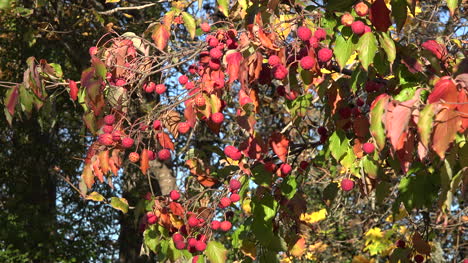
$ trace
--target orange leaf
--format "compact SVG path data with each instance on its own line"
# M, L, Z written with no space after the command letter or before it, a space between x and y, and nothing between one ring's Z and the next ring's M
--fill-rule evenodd
M92 169L90 164L87 164L84 168L82 174L82 178L86 185L88 189L91 189L94 183L95 182L93 172L92 174Z
M282 162L286 162L286 158L288 151L289 141L286 136L280 133L276 132L270 136L270 144L274 152L275 152Z
M159 143L163 148L167 148L173 150L174 150L174 145L169 136L167 133L160 131L162 132L157 133L156 136Z
M165 25L157 24L154 28L152 35L152 38L158 49L162 51L166 48L168 41L170 37L170 33L166 27Z
M118 175L118 171L119 169L115 164L114 160L113 159L109 159L109 165L112 172L114 176L117 176Z
M184 216L185 211L183 207L182 207L180 203L174 202L170 202L169 207L173 214L179 216Z
M102 184L104 181L103 174L101 170L100 171L99 163L99 159L97 158L95 158L94 162L93 160L92 169L94 174L99 180Z
M443 159L445 157L445 153L454 139L455 139L456 134L461 125L461 119L458 114L458 113L453 110L449 109L443 109L435 116L435 123L432 141L433 143L432 147L435 152Z
M197 180L202 186L207 187L211 187L215 185L218 181L214 178L206 176L197 176Z
M164 127L166 127L174 137L175 138L179 137L178 136L178 124L180 123L181 119L180 114L176 111L171 110L164 114L163 114L161 119Z
M305 252L305 244L306 242L304 237L300 237L296 242L292 248L291 248L289 252L295 257L301 257Z
M99 159L100 167L103 173L106 174L110 171L109 162L109 151L107 150L105 151L101 151L98 156L99 156Z
M262 28L259 28L258 31L258 37L263 47L274 50L279 50L278 47L275 46L272 41L264 32Z
M226 56L227 67L227 71L229 76L229 83L231 83L236 80L237 80L239 75L240 63L242 62L243 58L242 53L238 52L234 52L229 54Z
M147 171L149 167L149 160L148 153L147 149L143 149L143 150L140 157L140 168L143 174L146 175Z
M433 90L428 97L428 103L433 103L441 101L441 99L444 106L450 109L454 109L457 107L458 93L455 83L450 77L442 77L435 85ZM449 104L443 103L444 102L448 102Z

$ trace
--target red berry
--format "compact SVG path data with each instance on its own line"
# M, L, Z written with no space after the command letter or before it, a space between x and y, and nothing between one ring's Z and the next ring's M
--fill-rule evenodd
M279 64L273 68L273 75L275 79L282 80L286 77L288 73L288 69L283 65L281 64Z
M110 146L114 143L112 135L108 133L104 133L104 134L99 135L98 140L99 143L106 146Z
M416 263L420 263L424 262L424 258L423 256L418 254L418 255L415 256L414 259Z
M405 248L406 246L406 245L405 241L401 240L397 240L396 244L395 242L396 247L401 248Z
M199 257L200 256L196 255L192 258L192 263L198 263L198 259Z
M283 163L280 167L281 172L283 176L285 176L289 174L292 170L292 169L291 165L287 164L288 163Z
M320 41L314 36L313 36L309 39L309 43L312 48L318 48L319 44Z
M351 191L354 187L354 181L344 178L341 182L341 187L343 191Z
M146 215L146 219L147 223L151 225L156 223L158 219L156 215L152 212L147 212Z
M304 26L300 26L297 30L297 35L301 40L306 41L310 39L312 35L312 33L310 29L308 27Z
M185 85L188 81L188 77L185 75L181 75L178 79L178 80L181 85Z
M271 66L275 66L279 64L280 62L280 58L276 55L271 55L268 59L268 64Z
M70 97L74 102L77 98L78 94L78 90L77 83L75 81L71 80L69 80L70 96Z
M184 241L184 236L183 238L182 234L178 233L174 233L172 237L172 238L174 242L174 243L178 241Z
M197 242L198 241L194 238L192 237L188 239L188 243L187 241L189 247L195 247L195 246Z
M307 70L312 69L316 62L314 58L310 56L304 56L300 61L300 65L303 69Z
M324 40L326 38L327 34L325 30L321 28L318 28L314 33L314 37L315 37L320 41Z
M319 61L324 63L329 62L333 55L333 51L331 49L327 48L321 48L318 53L318 57Z
M231 205L231 201L230 198L226 197L222 197L224 198L221 198L219 206L222 208L225 208Z
M102 128L103 132L106 133L110 133L108 134L112 133L113 129L113 126L111 125L104 125Z
M157 85L156 85L154 89L156 93L160 95L166 92L167 88L166 87L164 84L159 84Z
M206 101L204 96L201 94L200 94L196 96L195 99L195 104L199 107L204 107L206 105Z
M187 133L190 129L191 127L189 123L187 122L180 122L178 125L178 132L182 134L183 134Z
M121 86L122 86L126 85L126 80L122 79L118 79L115 83L115 85L120 87Z
M210 117L213 122L217 124L218 124L222 123L224 119L224 115L220 112L216 112L218 113L213 113Z
M230 201L233 203L238 202L240 199L240 195L235 193L234 193L230 195Z
M156 154L151 150L147 150L148 159L151 161L156 159Z
M173 201L177 201L180 197L180 193L176 190L172 190L170 193L170 197Z
M299 165L300 169L304 171L305 170L308 168L309 164L307 161L301 161Z
M113 125L115 121L115 116L111 114L107 115L104 118L104 123L107 125Z
M235 179L231 179L229 183L230 190L232 191L237 190L241 188L241 182L239 180Z
M192 74L196 74L197 70L197 66L193 64L194 65L190 65L189 68L189 73Z
M363 2L359 2L359 3L355 5L354 9L355 9L356 14L362 17L367 15L369 12L369 7Z
M227 221L222 221L220 224L220 230L224 231L225 232L229 231L230 230L232 226L231 222Z
M199 222L199 221L195 216L191 216L188 220L188 224L190 227L194 227L198 226Z
M152 93L154 91L155 87L156 86L154 82L148 82L150 83L145 83L143 87L146 93Z
M153 123L153 127L155 130L159 130L161 127L161 122L159 120L155 120Z
M207 245L206 244L205 242L201 241L197 241L195 247L197 251L201 252L205 250Z
M219 59L223 56L223 52L220 49L216 48L212 48L209 52L211 58L214 59Z
M242 158L242 154L236 147L232 146L226 146L224 150L225 155L230 158L234 160L240 160Z
M122 138L123 134L124 135L120 130L117 130L113 131L112 135L112 139L116 142L119 142Z
M363 151L367 154L372 154L374 152L375 148L374 144L370 143L364 143L362 147Z
M201 30L206 33L210 32L211 29L209 24L205 22L206 23L202 23L200 26Z
M219 59L212 59L209 61L209 65L210 69L215 70L219 70L221 67L221 63Z
M128 137L126 137L122 139L122 147L127 149L133 146L134 142L134 140Z
M158 159L162 161L163 161L167 160L171 158L171 154L169 150L167 149L163 149L158 152Z
M89 48L89 52L90 56L95 56L97 54L98 50L99 49L95 46L93 46Z
M218 39L215 38L215 37L211 37L213 38L207 39L208 41L209 46L213 48L217 47L219 43Z
M362 35L364 33L365 29L365 24L361 21L356 21L352 23L351 28L354 34L358 35Z
M214 231L215 230L219 229L220 225L220 222L216 220L213 220L211 223L211 227Z
M366 25L364 30L364 34L370 32L371 32L371 28L370 27Z
M345 26L352 26L350 25L354 22L354 18L350 13L346 12L341 18L341 24Z
M129 158L130 162L134 163L138 162L140 158L139 154L135 152L131 152L129 155Z
M174 242L175 246L178 250L181 250L185 249L186 245L184 241L178 241Z
M195 88L195 84L192 82L187 82L185 86L185 87L187 90L191 90L191 89Z

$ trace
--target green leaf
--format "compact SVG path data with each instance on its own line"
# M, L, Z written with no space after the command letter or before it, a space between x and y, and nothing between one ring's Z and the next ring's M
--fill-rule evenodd
M88 112L83 115L83 119L87 128L89 129L91 133L96 134L97 130L96 119L94 114L91 110L90 112Z
M332 156L338 161L339 161L344 157L348 150L348 141L345 134L342 130L337 130L339 131L335 131L330 137L329 140L330 144L330 148Z
M434 109L435 105L433 104L427 104L422 111L421 111L419 115L419 119L417 124L419 136L421 140L421 143L428 149L433 125L433 121L435 113Z
M400 31L404 25L406 21L407 17L407 4L406 0L392 0L391 3L392 11L391 13L396 23L398 31Z
M312 99L312 95L310 94L305 94L307 95L300 96L293 101L292 101L290 110L292 115L295 116L297 116L295 115L303 117L306 115L308 107L310 106L310 103Z
M415 208L432 207L433 203L438 196L438 188L436 180L436 176L432 174L424 174L422 172L416 175L412 175L401 179L399 186L400 196L407 210L409 211Z
M333 49L333 53L341 69L343 69L346 65L346 64L354 50L355 50L355 47L353 43L351 38L349 38L346 41L342 35L337 35L334 48Z
M206 251L205 254L210 261L212 263L222 263L226 262L227 256L227 250L221 243L214 241L210 241L207 245Z
M342 158L340 162L345 168L350 169L352 166L356 158L356 157L352 148L348 147L345 156Z
M11 8L11 0L0 0L0 9L7 9Z
M114 208L123 212L123 213L127 213L128 211L128 202L125 198L111 197L111 200L110 205Z
M353 72L350 80L351 90L352 90L354 94L358 89L360 87L367 81L367 72L359 68L356 68Z
M63 71L60 64L52 63L48 64L54 69L55 73L54 75L58 78L60 78L60 80L63 76Z
M32 9L20 7L16 7L16 12L19 16L26 17L27 17L33 14L34 12L34 10ZM2 5L1 3L0 6Z
M450 11L450 15L453 16L456 10L457 9L459 4L459 0L447 0L447 7L448 7Z
M333 182L335 183L331 183L324 189L323 194L323 199L328 202L328 205L332 205L331 204L337 195L339 189L338 184L338 183Z
M367 71L369 66L373 61L374 58L377 51L376 39L374 34L372 32L368 32L361 36L357 45L357 49L359 53L359 59L364 69Z
M93 57L92 60L92 64L95 69L96 74L103 79L107 78L106 77L107 71L107 69L105 65L99 58L95 57Z
M387 182L383 181L379 183L376 188L376 202L379 204L383 204L384 199L387 197L390 192L391 184Z
M390 37L388 32L381 32L379 35L379 41L381 46L385 52L387 56L387 60L391 63L393 63L396 57L396 49L395 45L394 40Z
M289 200L294 196L297 191L297 185L296 176L290 176L287 176L285 180L281 183L280 188L283 195Z
M29 117L31 115L35 97L35 95L28 91L24 86L25 85L19 85L19 91L20 101L21 107L23 112L27 113Z
M227 17L229 16L229 0L217 0L219 10Z
M385 94L380 97L376 98L377 102L376 101L372 102L376 104L371 108L370 115L370 131L372 135L376 142L377 147L381 150L385 147L385 131L383 125L383 118L386 107L389 99L388 95Z
M88 195L87 195L85 199L88 200L90 200L100 202L104 201L104 196L103 196L97 192L93 192Z
M379 167L376 161L369 159L368 156L365 156L361 161L365 172L372 178L376 178L378 174L379 170Z
M184 25L187 29L187 30L190 34L190 35L193 40L196 34L196 23L194 18L193 17L193 16L186 12L182 12L183 22L184 20Z
M149 249L155 253L157 253L157 246L158 246L160 242L159 238L159 234L156 228L156 225L152 225L152 226L144 231L144 236L143 234L144 239L144 243Z
M273 177L272 173L265 169L264 165L262 164L258 164L251 170L252 172L253 181L258 185L261 186L269 187L271 185L273 178Z
M348 9L352 6L355 1L353 0L329 0L327 1L326 10L329 11L343 11Z

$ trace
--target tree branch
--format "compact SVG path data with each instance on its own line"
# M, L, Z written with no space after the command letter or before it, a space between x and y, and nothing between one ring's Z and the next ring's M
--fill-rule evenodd
M130 10L139 10L144 9L149 7L154 6L159 3L165 2L168 0L159 0L155 2L139 6L123 7L118 7L110 10L98 12L99 14L104 15L110 15L119 11Z

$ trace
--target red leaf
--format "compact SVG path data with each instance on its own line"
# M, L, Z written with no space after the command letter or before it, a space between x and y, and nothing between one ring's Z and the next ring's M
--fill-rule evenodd
M270 38L265 34L262 28L259 28L258 31L258 37L263 47L274 50L278 50L278 49L274 44Z
M15 115L14 114L14 112L17 102L18 102L19 94L18 86L16 86L7 91L7 94L5 100L6 107L11 116Z
M159 24L155 26L152 34L152 38L158 49L162 51L166 48L168 41L170 37L170 33L166 27L167 26Z
M377 0L371 5L370 12L370 19L372 23L376 28L379 31L386 32L390 26L391 24L390 15L390 11L387 7L384 0Z
M74 102L77 98L78 92L78 88L76 82L72 80L69 80L69 84L70 92L69 90L70 97Z
M252 159L259 159L262 157L262 153L264 153L267 151L266 146L261 138L257 136L256 138L250 136L247 140L240 144L239 148L242 152L245 155Z
M170 138L168 134L164 132L160 132L156 134L157 139L160 144L163 148L167 148L173 150L174 150L174 145Z
M398 144L401 145L396 151L396 154L400 162L402 169L405 173L408 171L411 164L413 160L414 150L414 143L415 137L414 132L410 132L410 133L405 132L400 138L400 140Z
M183 217L185 212L184 208L182 207L180 203L174 202L170 202L169 207L172 213L175 215Z
M236 80L238 79L240 65L243 59L242 53L238 52L233 52L235 53L231 53L226 56L227 67L227 71L229 76L229 83L231 83Z
M196 120L196 116L194 108L194 104L193 100L189 100L186 104L186 106L184 112L184 116L186 120L190 125L193 128L195 126Z
M104 181L104 177L103 173L100 168L99 164L99 160L96 155L95 158L95 159L92 165L92 169L94 174L99 180L102 184Z
M422 45L423 48L429 51L437 57L437 58L442 60L445 59L448 54L447 50L445 46L439 43L434 40L429 40L425 42Z
M270 136L270 144L274 152L275 152L282 162L286 162L286 158L288 151L289 141L286 136L280 133L276 132Z
M142 154L141 152L140 163L140 168L143 174L146 175L147 171L149 167L149 160L148 153L147 149L143 149Z
M446 76L441 78L435 85L434 89L428 97L428 103L433 103L438 102L442 100L443 105L450 109L454 109L457 107L458 93L455 82L451 78ZM444 102L448 102L450 104L445 104Z
M468 97L467 92L465 89L461 89L463 90L460 90L458 95L458 99L459 105L458 103L457 109L460 113L460 117L462 118L462 127L460 131L460 133L463 133L468 127Z
M461 119L458 114L458 113L451 109L447 109L443 108L436 116L435 119L435 123L433 136L432 140L433 144L432 147L435 152L443 159L445 157L445 153L454 139L455 139L456 134L461 125Z

